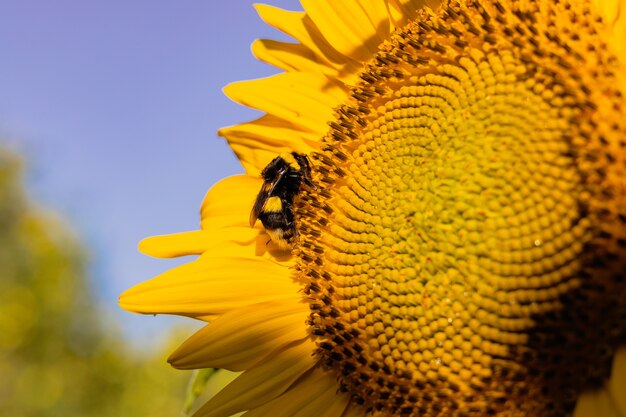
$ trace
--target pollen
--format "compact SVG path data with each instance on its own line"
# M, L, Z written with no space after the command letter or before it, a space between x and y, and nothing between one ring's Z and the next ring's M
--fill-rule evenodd
M342 390L376 416L569 416L581 391L598 386L608 377L612 353L626 337L626 131L622 69L603 37L607 29L586 1L499 1L446 2L436 11L426 9L382 46L375 57L364 69L349 101L337 110L320 152L311 155L313 182L318 186L295 200L299 244L295 250L298 274L305 285L304 297L311 307L308 323L321 365L336 373Z

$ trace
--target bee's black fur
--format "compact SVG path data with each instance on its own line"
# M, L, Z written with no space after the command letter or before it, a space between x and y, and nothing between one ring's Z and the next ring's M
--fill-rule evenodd
M297 235L294 219L293 202L295 197L300 191L302 183L313 187L310 177L311 170L307 156L296 152L290 154L282 155L275 158L264 168L261 174L264 182L255 202L250 215L250 223L252 227L258 218L272 238L282 248L291 248ZM271 197L278 197L280 201L280 211L265 206Z

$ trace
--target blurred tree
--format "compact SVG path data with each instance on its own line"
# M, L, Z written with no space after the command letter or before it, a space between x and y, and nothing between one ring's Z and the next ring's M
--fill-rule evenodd
M140 357L123 344L111 325L104 320L88 287L85 277L85 251L66 225L52 215L34 207L25 197L21 180L21 162L15 154L0 150L0 416L23 417L112 416L181 416L188 373L174 370L164 363L165 352L152 358Z

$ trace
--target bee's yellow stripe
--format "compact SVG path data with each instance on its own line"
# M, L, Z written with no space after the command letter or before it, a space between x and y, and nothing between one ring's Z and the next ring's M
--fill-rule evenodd
M296 171L300 171L301 167L297 161L291 153L284 153L279 156L284 160L284 161Z
M276 196L275 196L268 198L263 207L263 212L278 212L282 211L282 202L280 198Z

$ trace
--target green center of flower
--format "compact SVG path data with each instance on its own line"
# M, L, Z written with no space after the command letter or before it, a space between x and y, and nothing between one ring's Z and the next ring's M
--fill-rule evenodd
M353 102L340 108L325 140L326 150L312 156L317 191L296 201L300 239L297 268L308 283L305 290L311 308L310 327L320 347L318 354L327 367L338 372L341 387L367 408L391 415L551 415L570 412L581 389L605 379L614 345L626 334L626 309L618 303L625 296L626 216L623 175L625 127L619 114L623 100L610 71L613 60L598 36L600 25L584 6L526 6L498 3L448 4L435 14L427 11L387 42L361 76L363 82L353 90Z

